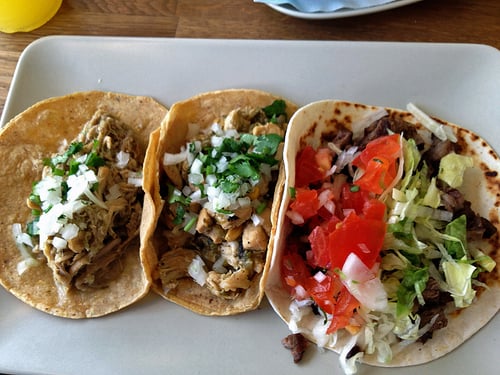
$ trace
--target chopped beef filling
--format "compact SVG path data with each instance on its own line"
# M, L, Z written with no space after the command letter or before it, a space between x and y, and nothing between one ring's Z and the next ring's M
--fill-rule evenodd
M290 334L282 340L282 344L286 349L290 349L291 351L294 363L297 363L301 361L308 345L308 341L302 334L298 333L294 334Z

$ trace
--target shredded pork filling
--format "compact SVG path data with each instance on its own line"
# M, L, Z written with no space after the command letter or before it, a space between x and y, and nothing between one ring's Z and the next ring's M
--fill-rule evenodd
M54 201L46 208L47 204L39 196L45 193L40 191L33 193L37 198L29 200L29 207L40 212L40 216L33 222L39 242L33 247L33 253L46 262L52 270L57 286L62 293L66 293L72 288L84 291L89 289L105 287L122 272L120 261L121 257L138 234L142 205L140 199L140 186L129 183L129 179L141 172L143 155L130 130L115 118L105 113L97 111L65 152L54 156L44 169L42 181L38 183L38 190L42 190L41 184L61 176L60 196L52 197ZM51 230L44 224L44 215L49 215L50 211L64 206L64 214L56 218L59 230ZM75 197L71 191L88 182L88 190ZM65 234L66 228L74 228L71 235ZM69 151L74 145L78 145L76 152ZM72 179L78 182L71 186ZM60 157L67 154L67 158Z

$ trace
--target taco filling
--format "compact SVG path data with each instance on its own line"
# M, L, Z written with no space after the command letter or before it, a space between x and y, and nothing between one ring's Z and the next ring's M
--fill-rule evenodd
M80 133L62 152L43 160L44 167L41 179L34 184L27 203L32 212L33 220L26 225L24 233L20 223L14 224L13 230L17 244L23 254L23 259L18 264L18 271L21 275L28 268L45 264L51 268L58 291L63 298L71 289L83 291L106 287L110 281L116 278L122 270L120 260L129 243L138 236L141 213L141 176L143 155L131 132L119 120L98 110Z
M252 279L263 273L266 259L266 252L271 231L271 208L279 166L280 152L287 120L284 101L278 100L268 107L258 108L247 107L234 109L223 118L217 119L206 129L190 129L190 133L195 134L178 154L164 153L163 164L169 177L167 196L168 205L161 218L166 224L167 246L159 262L159 273L163 289L167 291L176 288L180 279L190 277L199 285L208 288L213 295L226 299L233 299L252 286Z
M400 351L406 350L414 343L432 346L433 335L448 325L450 317L474 304L482 293L490 288L487 281L497 262L486 253L488 239L497 238L497 227L486 218L477 213L463 192L465 175L475 166L474 158L466 151L467 143L457 138L451 127L445 126L426 116L422 119L434 125L430 130L405 121L403 117L384 111L374 112L367 110L367 116L356 124L335 122L335 128L313 135L316 124L296 124L292 121L291 126L312 126L300 140L293 167L294 179L289 180L287 204L282 209L288 229L281 229L282 241L281 257L277 257L280 281L291 298L286 318L292 332L305 332L320 346L332 347L341 352L341 364L346 373L356 373L356 361L371 357L370 364L395 365L418 363L419 359L398 358ZM271 285L267 291L271 299L276 298Z

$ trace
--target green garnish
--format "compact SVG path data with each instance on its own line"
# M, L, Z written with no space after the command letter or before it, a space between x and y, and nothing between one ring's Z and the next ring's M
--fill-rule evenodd
M256 211L257 214L261 214L266 208L267 206L267 202L263 201L265 202L262 202L257 206Z
M197 217L192 217L185 226L184 229L184 231L189 232L195 224L197 221Z
M275 100L272 104L263 108L262 109L271 122L275 123L277 122L277 118L282 115L287 115L286 110L286 104L284 100Z
M54 170L56 166L61 164L65 164L69 158L79 152L83 147L84 146L82 142L73 142L64 153L60 155L56 155L55 157L51 158L47 158L43 160L43 162L45 166L50 166Z

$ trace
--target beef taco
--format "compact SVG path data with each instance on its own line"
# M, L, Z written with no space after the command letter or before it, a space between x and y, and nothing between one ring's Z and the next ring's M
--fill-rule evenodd
M467 129L430 117L410 103L407 111L337 101L320 101L300 108L291 120L285 142L285 183L266 294L275 310L294 333L300 333L318 345L341 353L340 360L346 373L355 373L357 362L381 366L405 366L425 363L442 356L460 345L495 316L500 307L498 214L500 178L498 174L500 164L498 156L484 140Z
M152 288L163 297L197 313L205 315L230 315L252 310L259 306L264 294L263 287L267 272L277 207L272 203L279 200L282 184L277 183L281 161L282 143L288 120L296 108L293 104L269 93L253 90L235 89L204 93L173 105L159 130L153 135L147 155L153 155L151 149L155 148L157 156L147 161L147 175L144 182L146 197L145 201L158 219L158 227L149 229L143 254L146 266L153 276Z
M75 318L98 317L126 307L146 294L149 289L149 276L144 270L140 259L139 238L142 210L142 197L141 180L143 161L150 133L158 127L167 111L165 107L151 98L114 93L93 91L52 98L37 103L11 120L0 132L0 158L2 162L0 224L0 283L10 292L21 300L45 312L62 317ZM144 224L153 219L146 215Z

